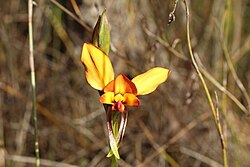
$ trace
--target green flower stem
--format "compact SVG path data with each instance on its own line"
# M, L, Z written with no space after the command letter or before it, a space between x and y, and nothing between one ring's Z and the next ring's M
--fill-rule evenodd
M118 123L119 119L118 121L119 111L110 111L113 112L112 122L113 130L114 137L116 140L117 143L118 130L119 125L118 127L119 124Z
M119 155L118 148L119 148L117 139L119 135L118 130L119 125L118 121L119 111L110 111L113 112L112 122L113 132L114 138L116 143L118 155ZM116 158L117 156L113 154L111 158L111 166L114 167L112 166L116 167L117 165L117 158ZM113 150L112 151L113 153Z
M110 157L111 163L111 167L118 167L117 160L115 156L114 155Z
M118 143L119 141L117 139L119 135L120 137L118 130L119 125L118 127L118 121L119 111L110 111L115 113L113 113L112 122L113 130L114 138L116 142L117 146L117 150L118 148ZM113 154L110 158L111 163L110 166L113 167L118 167L117 160L116 156Z

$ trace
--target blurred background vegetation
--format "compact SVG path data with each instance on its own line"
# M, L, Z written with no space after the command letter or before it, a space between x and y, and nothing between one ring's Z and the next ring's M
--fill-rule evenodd
M176 20L168 25L169 13L174 9L174 0L108 0L39 0L34 7L33 19L34 33L34 50L37 88L37 102L40 154L42 160L42 166L109 166L109 160L105 157L108 151L108 140L105 122L105 111L99 101L99 94L87 84L84 74L84 69L80 61L80 56L82 44L91 40L92 30L100 13L106 8L111 30L111 39L112 43L110 57L117 74L124 73L128 76L132 77L153 67L158 66L169 68L172 72L167 82L162 85L152 94L141 98L142 105L137 108L130 108L127 127L120 151L121 159L118 166L183 166L188 167L223 166L220 141L203 88L191 62L187 47L185 26L186 22L183 1L179 1L175 12ZM227 144L228 164L233 167L250 167L250 134L249 99L250 79L250 0L198 0L189 1L190 13L190 19L191 43L201 70L204 75L214 102L218 109L219 118L223 128L224 137ZM27 1L18 0L0 1L0 147L0 166L4 166L4 158L6 162L5 166L15 166L19 167L34 166L34 138L32 113L28 37ZM166 152L160 153L156 151L163 148ZM215 91L218 96L216 101ZM234 69L237 75L233 74Z

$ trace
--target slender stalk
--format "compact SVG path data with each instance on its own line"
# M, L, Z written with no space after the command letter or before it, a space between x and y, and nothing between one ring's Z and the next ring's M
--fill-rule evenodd
M186 0L184 0L184 2L186 10L186 31L188 47L192 62L197 73L201 81L203 86L209 103L212 113L216 125L217 131L218 131L221 142L222 150L223 157L224 167L227 167L227 159L226 144L224 139L223 136L222 128L220 123L219 123L215 108L210 94L208 88L204 79L201 73L194 57L191 45L190 35L189 24L189 9Z
M111 158L110 156L111 164L110 166L113 167L118 167L117 160L115 156L113 155Z
M36 103L36 90L35 73L34 61L33 38L33 29L32 24L33 6L33 2L34 1L30 0L28 2L28 20L29 38L29 53L30 51L29 58L31 74L31 78L32 96L32 105L34 124L35 142L35 147L36 163L36 167L40 167L39 149L38 134L37 118Z

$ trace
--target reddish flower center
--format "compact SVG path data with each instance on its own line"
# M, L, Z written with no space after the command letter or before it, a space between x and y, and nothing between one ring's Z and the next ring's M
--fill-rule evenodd
M119 101L120 102L115 102L113 106L112 105L112 110L117 110L121 112L124 112L125 108L124 104L123 103Z
M112 107L112 110L117 110L121 112L123 112L125 109L125 107L123 103L125 99L123 96L124 95L118 94L116 95L115 95L114 99L114 103Z

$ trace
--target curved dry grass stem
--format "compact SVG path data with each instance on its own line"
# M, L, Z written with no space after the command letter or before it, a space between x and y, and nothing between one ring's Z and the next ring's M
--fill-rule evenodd
M203 86L209 103L211 110L216 126L218 132L221 140L221 144L222 148L223 159L224 167L227 167L227 159L226 144L224 138L222 137L223 135L221 124L219 123L215 108L210 94L208 88L204 79L200 71L193 54L190 37L189 22L189 9L186 0L184 0L185 7L186 11L186 31L188 47L189 53L191 57L192 63L193 64L196 71L201 81Z

